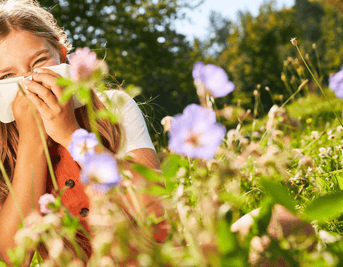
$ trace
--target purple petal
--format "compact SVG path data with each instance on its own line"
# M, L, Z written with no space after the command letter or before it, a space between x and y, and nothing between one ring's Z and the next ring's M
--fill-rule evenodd
M215 111L207 109L195 104L191 104L185 108L183 114L175 116L169 133L170 138L169 141L169 146L174 152L196 158L210 159L214 156L217 149L221 143L225 135L225 127L217 123L216 122Z
M342 70L330 76L329 81L329 88L334 91L335 91L335 95L340 98L343 99L343 68Z
M228 76L225 71L221 68L217 66L211 64L207 64L202 70L201 76L201 80L204 81L206 89L207 89L211 92L214 97L222 97L233 91L234 87L233 83L228 80Z
M194 80L199 79L201 80L201 71L202 69L205 65L201 62L196 62L193 67L192 75Z
M107 191L119 183L121 179L118 170L116 161L111 154L104 152L105 153L90 155L88 156L84 165L81 172L80 179L82 183L89 183L91 177L96 179L99 183L92 183L92 187L97 188L102 192Z

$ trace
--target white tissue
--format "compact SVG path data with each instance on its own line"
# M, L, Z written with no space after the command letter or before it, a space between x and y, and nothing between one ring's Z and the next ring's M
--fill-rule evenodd
M12 105L14 101L16 95L19 90L19 84L24 78L24 76L20 76L22 77L11 78L3 80L0 80L0 121L4 123L9 123L15 120L12 109ZM69 78L70 76L71 66L65 63L62 64L48 67L41 67L44 68L50 69L52 70L60 75L65 78ZM77 100L75 96L73 96L74 105L75 109L80 107L84 105ZM32 75L26 78L32 79Z

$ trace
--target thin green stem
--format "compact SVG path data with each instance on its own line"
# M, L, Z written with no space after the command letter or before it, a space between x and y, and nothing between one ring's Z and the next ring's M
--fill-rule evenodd
M319 73L319 79L321 80L322 75L321 70L321 66L319 58L319 54L318 53L317 48L315 48L315 52L318 65Z
M308 81L309 80L305 80L298 88L296 92L295 90L295 93L294 93L282 104L280 108L283 108L290 100L294 98L294 97L303 87Z
M22 221L24 221L24 216L21 209L18 201L16 197L13 189L9 178L7 174L2 161L0 159L0 168L2 175L5 180L6 185L8 188L13 198Z
M338 120L341 125L342 127L343 125L341 121L334 110L330 102L326 96L323 89L322 88L314 75L310 69L302 55L302 54L299 49L297 45L295 45L304 63L311 75L314 79L316 83L320 89L324 96L326 100L329 104L335 116Z
M96 117L96 115L93 109L93 104L92 99L90 102L86 104L88 116L89 117L89 121L91 129L91 130L96 136L99 142L101 143L101 140L100 135L97 128Z
M254 117L252 127L251 139L253 142L254 136L252 135L254 135L256 120L257 113L258 101L259 94L256 94L255 97L254 111L253 114Z
M48 166L51 178L55 191L58 192L58 187L51 160L49 152L46 141L44 136L43 129L40 123L36 112L35 111L35 110L31 101L28 101L29 104L33 114L38 126L39 131L42 141L44 149L45 154L47 159ZM26 97L27 97L25 92L22 88L20 84L18 83L21 93Z
M305 80L298 88L296 92L291 95L280 107L280 109L284 107L293 97L294 99L294 97L302 88L308 81L309 80ZM267 129L262 136L260 140L260 142L262 142L266 135L269 131L269 129Z
M271 95L270 89L268 90L266 90L269 94L272 101L273 105L275 105L275 101L272 94Z

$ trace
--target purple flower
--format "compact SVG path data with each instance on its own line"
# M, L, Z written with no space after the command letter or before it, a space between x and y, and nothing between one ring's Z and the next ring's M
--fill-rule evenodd
M90 133L84 129L78 129L72 134L72 138L68 148L69 151L74 160L83 163L88 155L96 153L94 148L98 143L98 141L94 133Z
M82 80L87 80L91 75L95 68L97 64L97 57L96 53L89 51L91 50L87 47L86 47L82 49L80 48L76 49L76 52L71 54L69 57L69 61L71 66L71 78L77 81Z
M99 154L89 155L86 160L81 172L81 182L86 184L90 183L92 188L97 191L102 192L106 192L119 183L121 179L117 167L117 163L111 154L105 152Z
M233 91L235 87L233 83L228 80L228 76L225 71L221 68L217 66L211 64L205 65L201 62L195 62L193 69L192 74L195 81L200 81L205 87L211 93L213 97L221 97L225 96Z
M50 203L54 203L56 202L56 198L51 194L45 193L47 194L42 195L39 200L38 202L40 205L40 212L46 214L51 212L52 210L47 206L49 202Z
M329 88L334 91L336 96L339 98L343 99L343 69L336 73L331 75L329 79Z
M183 114L175 116L169 132L170 139L169 140L169 147L177 153L189 156L195 158L209 159L213 158L217 149L221 143L226 132L224 127L216 122L216 116L214 110L207 109L195 104L191 104L184 109Z

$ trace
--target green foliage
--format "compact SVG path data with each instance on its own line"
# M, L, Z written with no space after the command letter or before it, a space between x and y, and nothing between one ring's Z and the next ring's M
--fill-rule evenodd
M67 0L62 2L58 0L40 0L40 5L48 7L60 26L64 27L74 48L89 46L100 58L104 58L108 64L112 77L107 79L108 87L116 88L119 83L113 83L113 76L121 84L133 84L142 88L142 95L136 99L144 103L150 98L154 98L154 111L146 109L148 116L157 117L156 121L152 121L154 128L160 130L159 121L168 114L180 113L185 105L196 101L195 94L190 94L188 90L195 90L191 77L191 72L194 61L191 57L191 48L184 36L176 33L172 26L175 18L181 16L183 8L194 8L203 1L199 0L186 1L182 0L153 1L149 0L140 1L136 0L130 1L123 0L117 1L109 0L101 1Z
M326 196L321 196L315 199L305 208L304 215L310 220L316 220L321 222L326 221L330 219L338 217L343 211L343 208L341 208L343 205L343 192L338 192L340 193L325 195Z

